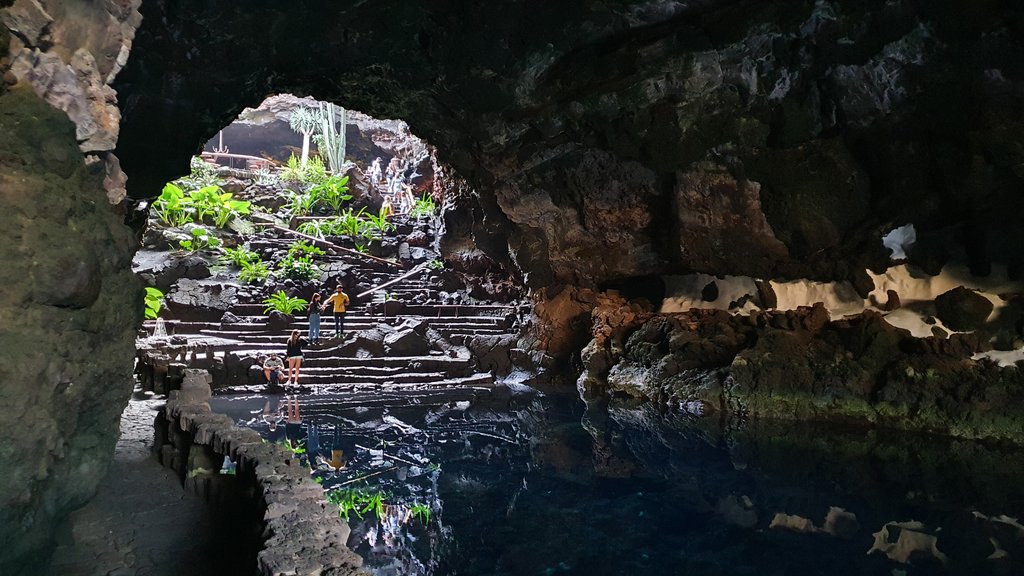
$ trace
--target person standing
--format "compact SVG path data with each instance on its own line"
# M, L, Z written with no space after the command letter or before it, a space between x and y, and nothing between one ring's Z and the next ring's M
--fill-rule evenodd
M299 330L293 330L290 337L286 343L287 351L286 355L288 363L288 383L298 384L300 367L303 359L302 346L309 343L305 340L300 338Z
M343 285L339 282L336 291L324 304L322 309L326 309L327 304L333 304L335 332L334 337L336 338L341 337L344 327L344 316L350 301L349 296L344 292Z
M313 296L308 308L309 312L308 319L309 322L308 337L309 342L316 345L320 344L320 330L321 320L320 316L321 306L321 294L316 292Z

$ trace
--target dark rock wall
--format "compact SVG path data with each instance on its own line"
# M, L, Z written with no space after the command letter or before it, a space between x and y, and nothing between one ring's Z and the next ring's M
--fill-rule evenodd
M104 168L100 162L87 166L76 142L75 127L64 114L39 98L30 87L20 84L0 98L0 228L0 395L5 417L0 419L0 564L0 573L17 573L17 562L47 544L54 521L87 501L105 474L118 432L119 417L131 392L135 328L141 323L143 297L139 281L129 270L135 241L108 202L103 186Z
M153 195L164 181L186 171L185 159L243 108L276 91L309 94L381 117L404 118L479 192L482 213L498 205L507 220L487 250L495 262L512 258L532 288L563 282L588 286L642 274L698 271L778 278L848 279L864 285L863 269L883 267L887 259L877 238L892 225L913 221L933 259L964 248L977 271L984 272L993 260L1021 263L1012 248L1022 234L1012 215L1021 207L1021 39L1024 8L1015 2L809 0L669 2L515 2L472 4L437 1L344 2L309 0L284 9L276 2L147 0L135 50L117 85L125 121L119 147L136 196Z

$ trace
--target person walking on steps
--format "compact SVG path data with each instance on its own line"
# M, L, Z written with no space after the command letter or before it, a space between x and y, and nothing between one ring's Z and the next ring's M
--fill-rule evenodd
M333 304L335 332L334 337L337 338L341 337L344 327L344 316L350 301L349 296L344 292L343 285L339 282L336 291L324 304L322 308L326 309L326 305Z
M308 308L309 312L308 318L309 324L308 339L311 344L318 345L320 342L320 328L321 320L320 316L321 306L321 294L316 292L313 296Z
M290 337L287 342L287 351L286 355L288 363L288 383L298 384L301 365L303 359L302 346L310 344L304 339L300 338L299 330L293 330Z

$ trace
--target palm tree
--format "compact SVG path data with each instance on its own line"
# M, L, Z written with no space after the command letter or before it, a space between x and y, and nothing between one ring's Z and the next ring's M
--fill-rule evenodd
M289 120L289 123L292 130L303 135L303 142L301 158L301 166L305 169L309 153L310 137L316 130L320 124L318 116L313 109L306 107L300 107L292 110Z

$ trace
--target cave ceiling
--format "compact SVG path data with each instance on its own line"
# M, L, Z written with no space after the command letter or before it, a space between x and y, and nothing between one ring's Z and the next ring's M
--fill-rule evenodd
M562 283L596 285L638 275L698 272L776 278L839 279L863 285L865 268L884 269L888 257L878 238L893 227L912 221L919 231L919 260L932 263L962 253L981 274L995 261L1019 271L1020 213L1024 172L1024 50L1024 8L1018 2L933 0L632 2L628 1L305 1L147 0L131 56L115 85L123 116L118 151L133 197L153 196L165 182L187 171L188 157L243 109L276 92L310 95L379 117L403 119L476 189L472 213L489 224L466 227L495 260L518 269L533 287Z

